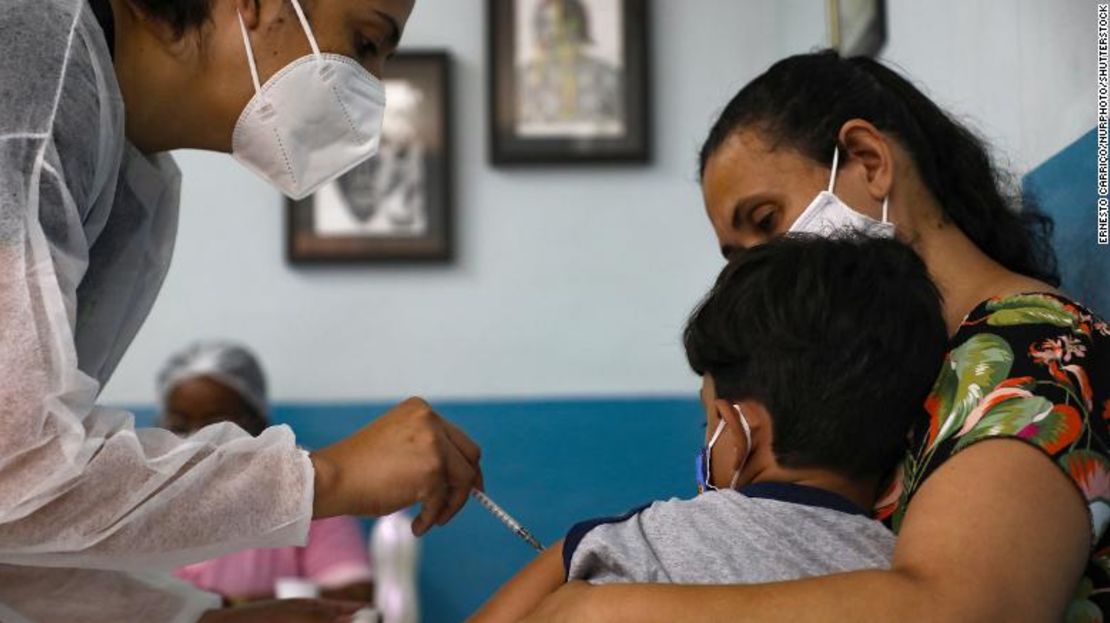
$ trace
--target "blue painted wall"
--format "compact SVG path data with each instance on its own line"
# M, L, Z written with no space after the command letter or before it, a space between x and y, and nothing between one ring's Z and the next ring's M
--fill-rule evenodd
M1058 254L1065 291L1105 317L1110 313L1110 247L1097 245L1096 210L1097 193L1096 146L1096 131L1092 130L1026 175L1023 181L1025 192L1034 195L1045 211L1055 219L1054 245Z
M703 412L692 392L691 398L456 402L435 404L439 411L467 431L482 446L485 486L489 495L545 543L559 539L570 525L585 518L621 512L652 499L693 495L695 486L693 458L702 441ZM473 501L450 524L423 538L420 586L424 622L433 623L461 621L532 557L534 552ZM280 404L273 406L273 422L290 424L305 447L320 447L348 435L388 408L385 404ZM154 412L149 408L134 409L139 425L152 425Z

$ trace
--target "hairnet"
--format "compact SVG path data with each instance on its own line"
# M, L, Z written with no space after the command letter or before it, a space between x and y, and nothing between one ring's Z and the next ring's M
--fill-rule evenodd
M182 382L201 377L210 378L234 391L255 409L256 413L263 418L267 415L267 392L264 372L252 352L244 346L230 341L214 340L196 342L171 356L158 374L157 389L161 403L164 407L171 392Z

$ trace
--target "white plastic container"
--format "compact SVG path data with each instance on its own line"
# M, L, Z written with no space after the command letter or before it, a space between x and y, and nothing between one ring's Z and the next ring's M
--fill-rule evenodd
M274 594L276 599L288 599L305 598L312 599L319 598L320 594L319 587L313 582L304 578L294 577L282 577L275 580Z
M420 623L417 581L419 554L419 542L411 533L412 516L403 510L379 519L372 528L369 545L371 561L374 569L375 593L374 600L375 608L382 614L382 623Z

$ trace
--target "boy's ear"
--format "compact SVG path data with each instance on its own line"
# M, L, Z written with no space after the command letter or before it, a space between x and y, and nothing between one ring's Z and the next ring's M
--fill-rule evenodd
M717 415L726 422L726 430L727 434L731 435L741 453L747 452L746 445L746 440L743 430L744 430L733 402L722 399L718 399L714 401L714 406L717 411Z
M764 429L769 429L770 420L767 411L761 403L753 400L735 401L730 401L719 399L714 402L720 417L726 420L728 430L736 432L738 445L745 442L740 416L736 406L742 409L747 423L751 431L753 444L759 440Z

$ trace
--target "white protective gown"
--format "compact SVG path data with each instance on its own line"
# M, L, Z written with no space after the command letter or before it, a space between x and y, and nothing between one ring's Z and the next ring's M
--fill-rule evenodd
M178 566L240 549L304 544L310 520L313 476L310 462L287 427L274 427L255 439L229 423L208 427L185 441L163 430L135 429L131 414L95 406L95 400L150 309L169 264L177 224L178 172L169 156L145 157L124 141L122 101L104 36L85 0L0 0L0 621L190 621L216 603L213 597L170 582L164 574Z

